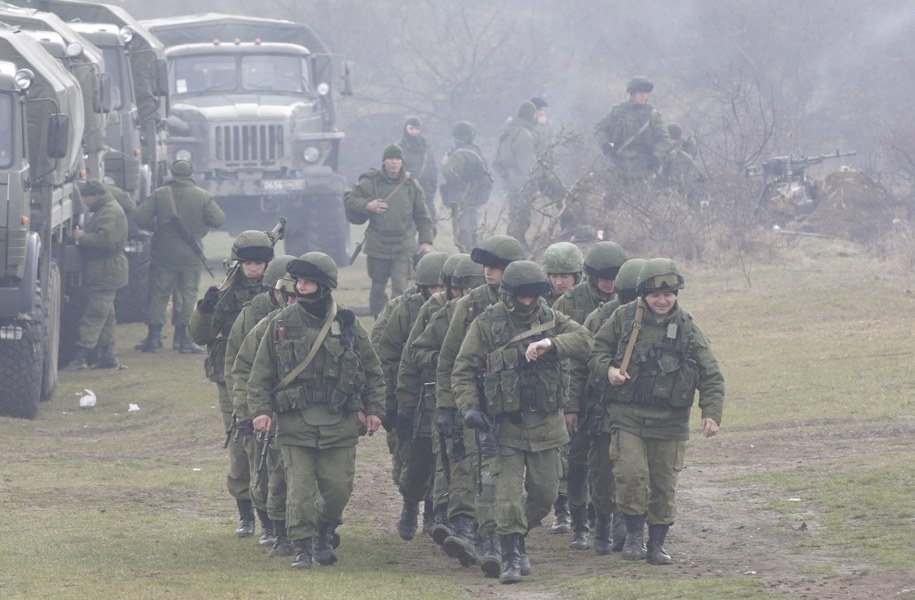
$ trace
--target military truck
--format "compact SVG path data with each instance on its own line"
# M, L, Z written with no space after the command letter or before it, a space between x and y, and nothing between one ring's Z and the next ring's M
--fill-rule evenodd
M144 25L166 45L171 106L168 122L170 157L192 161L198 184L210 191L227 214L227 226L232 233L251 228L270 229L280 215L288 218L285 243L287 253L297 255L313 249L326 252L342 264L348 264L349 229L341 203L346 180L338 173L338 155L344 134L336 128L335 93L351 94L348 67L340 56L332 54L308 26L290 21L210 13L142 21Z
M72 235L81 207L76 181L81 163L84 107L78 81L35 40L26 33L0 24L0 194L3 204L0 214L0 379L0 414L31 419L36 415L38 403L51 397L57 382L57 358L64 287L76 283L80 267Z

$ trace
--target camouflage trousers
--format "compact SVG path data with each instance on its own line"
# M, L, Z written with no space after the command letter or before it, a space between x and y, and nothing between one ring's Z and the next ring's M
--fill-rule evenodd
M148 302L146 321L147 325L165 326L167 305L171 295L175 294L174 312L172 322L177 326L186 326L189 322L196 304L197 296L201 278L199 267L187 268L172 268L154 264L150 267Z
M632 433L614 427L611 431L611 438L609 456L613 464L616 500L619 510L629 515L647 515L648 525L670 525L674 523L676 512L676 488L678 476L684 465L686 441L644 438Z
M386 290L389 279L391 283L391 297L399 297L406 288L412 271L411 256L405 255L390 259L367 256L367 271L372 283L369 300L370 308L372 315L377 317L388 300Z
M401 496L406 500L413 501L422 501L430 497L432 480L435 469L435 458L432 445L433 437L417 436L415 441L401 441L400 445L404 448L404 460L398 485Z
M451 207L452 217L452 225L454 241L460 252L468 253L477 245L478 235L477 237L478 216L476 207L462 207L455 205Z
M508 204L508 215L509 219L507 229L507 234L521 242L523 246L527 246L525 237L527 232L531 225L531 199L528 193L523 189L509 191L507 196Z
M495 484L495 508L496 531L501 535L517 533L525 536L531 528L536 527L551 510L558 493L561 465L560 459L561 449L556 448L535 452L500 446L498 456L493 462L493 477Z
M270 519L274 521L286 521L286 508L287 494L285 468L282 458L282 453L275 439L267 455L267 499L266 508Z
M102 289L89 287L85 290L87 303L80 321L78 345L89 350L99 346L103 346L115 343L115 332L116 328L115 307L114 303L117 289Z
M319 521L336 525L341 523L344 510L352 494L355 471L356 446L320 449L312 447L281 444L282 459L286 467L287 498L286 515L288 536L292 540L299 540L316 536Z
M609 515L617 510L614 498L615 488L613 473L613 464L610 458L611 435L607 433L602 433L594 437L590 450L589 459L591 490L591 502L599 514Z
M589 456L594 436L582 428L572 433L567 449L566 462L564 472L564 480L569 472L577 469L587 474L589 462ZM567 492L570 507L586 506L592 501L586 475L583 481L568 485Z
M227 449L229 454L229 470L227 474L227 489L232 497L239 500L251 500L250 489L251 484L248 452L245 446L245 436L234 436L230 438ZM224 401L228 401L228 392L224 384L218 383L217 387L221 406ZM232 418L231 412L222 411L221 413L225 432L231 426Z

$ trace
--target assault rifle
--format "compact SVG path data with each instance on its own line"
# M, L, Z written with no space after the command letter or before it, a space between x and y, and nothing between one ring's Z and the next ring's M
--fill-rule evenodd
M782 181L803 178L805 170L809 166L822 163L826 160L857 155L855 151L843 152L837 151L833 154L825 154L817 156L803 157L795 157L791 155L772 158L766 161L759 167L753 166L747 168L746 172L748 176L762 175L766 178L772 178Z
M262 479L262 474L267 464L267 455L268 457L270 447L274 437L270 431L263 431L258 436L258 443L262 444L256 469L256 474L254 483L254 487L258 488Z
M237 279L241 270L241 261L236 260L229 265L225 279L218 287L220 294L223 295L230 289ZM286 217L280 217L275 227L270 232L265 232L271 241L271 247L275 247L276 243L284 238L285 229L287 221Z
M238 419L237 414L234 410L231 417L231 422L230 427L226 430L226 434L223 446L224 450L228 447L229 443L236 431L238 426Z
M478 429L474 430L477 448L476 481L477 495L482 495L483 491L483 459L495 458L498 454L498 440L495 421L487 414L488 409L486 399L484 381L485 371L481 371L475 377L478 397L480 408L487 417L489 425L488 431L484 432Z
M215 276L207 261L207 259L200 245L194 237L183 220L180 215L175 214L169 221L174 227L179 236L195 253L202 263L210 277L215 277Z
M418 435L422 418L422 414L424 411L428 402L430 395L434 393L435 381L423 383L422 386L417 406L415 410L411 438L411 444L416 442Z

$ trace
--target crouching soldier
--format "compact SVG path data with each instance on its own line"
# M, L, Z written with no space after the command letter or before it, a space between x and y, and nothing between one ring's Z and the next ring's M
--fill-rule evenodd
M318 252L309 252L288 263L287 270L296 280L297 303L276 313L268 325L258 349L248 382L248 403L256 431L269 431L273 426L272 414L276 416L276 439L280 446L287 477L287 532L297 554L292 568L306 569L311 567L313 558L321 565L335 564L336 529L353 490L356 447L361 426L372 432L378 429L384 409L385 384L379 361L364 329L351 311L335 304L331 291L337 287L337 266L328 255Z

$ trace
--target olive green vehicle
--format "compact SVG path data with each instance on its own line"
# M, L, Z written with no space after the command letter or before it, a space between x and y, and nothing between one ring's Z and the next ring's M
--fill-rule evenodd
M145 26L165 44L172 105L168 120L171 157L193 162L197 183L214 195L227 217L227 228L233 233L253 227L269 229L279 216L288 216L285 247L293 256L316 250L330 254L338 263L347 264L349 233L341 198L347 183L338 172L339 147L344 135L335 126L334 88L339 84L341 94L350 94L347 66L339 55L333 55L307 25L281 20L210 13L142 21Z
M80 264L71 238L81 206L76 181L81 166L85 111L79 82L28 33L0 24L0 199L0 323L0 414L34 419L39 401L51 398L57 382L57 363L64 288L77 283Z

